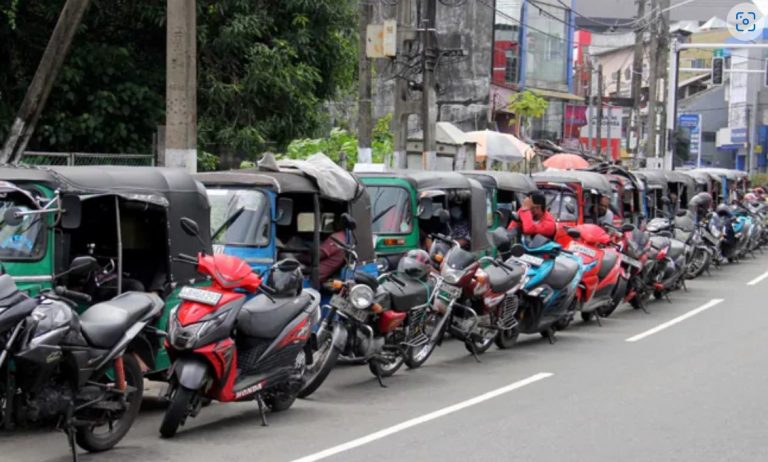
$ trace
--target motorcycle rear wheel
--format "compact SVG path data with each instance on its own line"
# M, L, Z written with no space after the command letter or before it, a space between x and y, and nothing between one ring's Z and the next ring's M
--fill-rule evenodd
M390 362L385 358L375 358L370 360L368 364L371 372L374 376L389 377L393 375L401 368L405 361L404 355L397 353L392 356Z
M296 397L302 399L307 397L314 393L323 383L335 366L340 352L334 347L332 334L326 329L326 334L323 339L318 339L318 347L317 351L313 352L313 361L312 365L308 365L303 377L304 384Z
M480 339L468 339L465 343L465 347L469 353L483 354L493 345L496 338L498 332L494 331L486 330Z
M271 412L281 412L289 409L293 404L297 398L296 394L285 392L273 392L264 394L264 404L268 407Z
M132 354L125 354L123 358L126 385L135 390L126 397L128 404L121 417L108 426L108 430L102 434L96 432L100 427L91 426L77 428L75 437L78 446L89 452L101 452L112 448L125 436L130 429L140 410L143 394L143 376L138 362Z
M186 388L180 384L174 384L174 388L171 392L170 403L163 418L160 428L161 437L166 438L172 438L177 432L179 427L183 425L189 413L190 405L198 391Z
M516 345L520 333L517 328L512 328L514 329L502 330L498 332L495 338L495 342L498 348L503 349L509 349Z

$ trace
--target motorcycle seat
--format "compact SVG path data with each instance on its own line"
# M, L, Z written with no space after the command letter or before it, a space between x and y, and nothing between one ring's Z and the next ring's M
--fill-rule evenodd
M401 274L398 278L400 283L389 280L385 281L382 285L383 289L390 295L391 308L395 311L400 312L407 312L415 308L423 305L427 303L429 297L430 287L425 283L408 277Z
M280 298L274 297L272 301L266 294L258 294L244 304L237 318L237 327L239 332L245 336L266 339L275 339L287 325L303 311L313 304L314 298L309 290L304 290L301 294L295 297L286 297Z
M660 250L671 245L671 242L669 238L661 236L651 236L651 244L654 249Z
M81 331L91 345L101 348L109 348L115 345L129 328L136 322L155 311L159 312L165 304L156 294L139 292L127 292L110 300L96 304L87 309L80 317Z
M14 280L10 275L4 274L0 276L0 309L10 307L28 298L27 295L18 290Z
M615 265L618 259L618 254L614 252L606 251L603 258L601 266L598 273L598 277L601 279L605 278L610 272Z
M558 256L555 260L554 266L546 278L545 283L549 284L554 289L558 290L567 286L573 279L579 270L579 263L573 259L563 256Z
M524 266L516 263L508 262L506 266L510 266L514 269L512 271L504 267L491 266L483 270L488 276L488 278L490 289L497 294L504 293L518 284L525 274L526 270Z

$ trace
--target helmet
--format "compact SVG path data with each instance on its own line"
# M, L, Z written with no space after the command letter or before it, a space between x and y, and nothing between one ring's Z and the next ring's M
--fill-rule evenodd
M397 267L398 272L404 273L411 277L419 279L427 275L430 269L431 264L431 260L428 253L426 251L419 249L415 249L407 252L400 260Z
M744 196L744 200L749 203L756 202L759 200L756 194L752 193L748 193Z
M299 261L292 259L285 259L276 263L273 267L266 282L267 286L274 290L274 295L278 297L293 297L297 296L301 293L303 285L303 278Z
M732 212L730 207L725 204L721 204L717 206L716 211L717 214L722 217L728 217L732 216Z
M712 205L713 200L711 195L705 192L701 192L693 196L693 197L689 202L689 208L694 209L701 209L708 210Z

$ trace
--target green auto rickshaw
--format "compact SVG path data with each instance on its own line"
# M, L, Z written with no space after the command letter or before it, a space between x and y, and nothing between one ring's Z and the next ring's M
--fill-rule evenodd
M32 295L60 286L88 294L94 303L107 300L126 291L155 292L166 301L166 309L154 327L165 331L170 310L180 302L177 295L182 286L198 278L196 267L174 260L179 253L194 255L201 251L211 253L209 229L209 204L204 187L183 170L146 167L39 167L1 166L0 171L0 263L21 289ZM159 332L152 345L146 345L154 360L146 365L148 373L158 375L170 365ZM87 256L97 259L97 268L85 274L71 274L68 270L76 258ZM200 238L190 236L182 231L179 220L187 216L200 224Z
M494 171L477 170L473 171L465 171L461 173L479 182L485 188L489 207L489 232L499 226L505 226L509 223L511 214L520 208L525 197L538 189L536 183L531 176L516 172Z
M355 172L370 194L372 209L372 228L379 272L395 268L401 256L409 250L424 247L424 242L430 233L445 232L445 224L440 222L439 216L442 209L449 210L454 232L465 235L466 246L472 252L484 255L492 251L487 234L489 227L493 227L493 214L488 202L486 192L480 183L457 172L437 171L388 171L384 172Z

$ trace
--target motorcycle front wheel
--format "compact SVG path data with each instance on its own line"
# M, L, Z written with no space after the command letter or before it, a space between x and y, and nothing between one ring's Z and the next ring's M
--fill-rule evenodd
M404 358L404 362L409 369L413 369L421 367L429 358L434 351L437 345L437 341L432 341L432 336L439 325L441 320L441 316L434 312L428 311L421 326L417 327L419 332L427 338L423 344L415 347L408 347ZM447 319L446 324L450 321Z
M374 376L389 377L393 375L401 368L405 361L404 356L398 352L387 352L380 356L369 360L369 369Z
M78 446L89 452L101 452L112 448L127 434L139 412L143 396L143 378L139 364L135 357L131 353L123 356L123 365L127 390L132 390L125 395L126 408L118 418L113 420L108 419L107 423L97 426L78 427L75 437ZM113 382L105 373L100 382ZM88 407L83 411L88 412ZM117 400L123 400L120 396Z
M174 384L170 394L170 403L163 418L160 428L160 433L163 438L172 438L177 432L179 427L183 425L188 415L191 404L198 391L186 388L180 384Z

